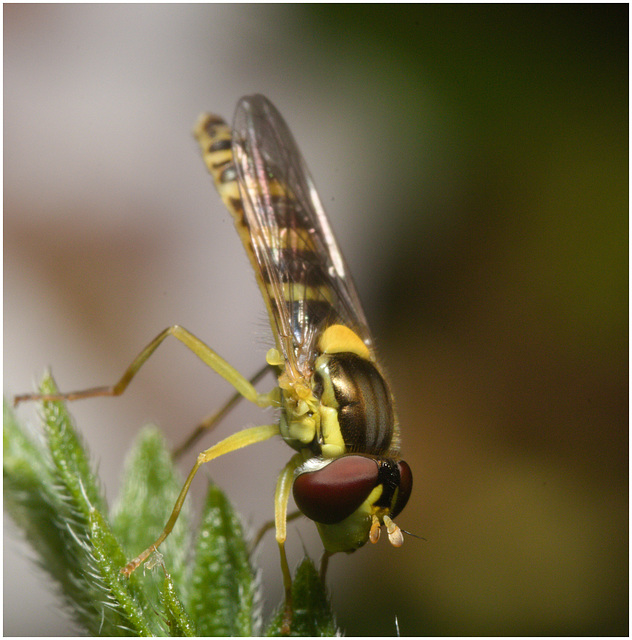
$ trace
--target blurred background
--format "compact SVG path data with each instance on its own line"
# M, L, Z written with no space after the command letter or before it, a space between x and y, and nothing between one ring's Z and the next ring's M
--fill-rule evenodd
M348 635L395 635L395 616L402 635L628 635L628 5L4 5L4 393L27 392L49 364L62 390L113 383L147 341L168 325L182 323L249 376L259 368L270 343L263 304L228 213L219 201L190 132L199 111L211 110L230 119L240 96L260 91L283 113L310 167L355 278L398 402L405 457L415 472L414 493L398 524L426 540L407 539L401 550L382 542L330 562L329 584L339 623ZM142 425L154 421L176 445L201 418L231 395L228 386L175 341L162 346L122 398L83 401L71 407L102 476L110 504L114 500L125 453ZM10 522L4 521L4 635L67 635L76 633ZM217 461L204 472L222 486L253 529L272 516L275 477L291 452L283 442L269 442ZM261 551L266 613L281 600L281 573L272 535ZM321 554L315 526L308 522L290 525L289 561ZM263 417L257 409L241 405L201 447ZM37 425L33 408L23 407L19 415ZM194 504L206 484L199 479Z

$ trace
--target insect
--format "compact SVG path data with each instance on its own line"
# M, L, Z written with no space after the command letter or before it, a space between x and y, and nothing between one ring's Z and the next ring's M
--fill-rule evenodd
M232 129L218 116L202 114L193 131L220 196L230 212L254 270L266 306L276 345L266 355L267 365L275 370L278 384L269 393L259 393L252 384L217 353L180 325L169 326L145 347L115 385L50 396L32 394L16 397L16 402L37 399L77 399L101 395L120 395L147 359L169 335L178 339L234 387L241 396L262 407L279 408L279 422L238 431L201 453L188 476L161 536L120 571L128 576L154 552L172 530L195 474L203 464L238 449L279 435L295 452L279 474L274 499L276 540L279 546L286 602L287 630L291 616L291 576L285 552L288 502L292 493L299 511L315 522L324 546L323 567L332 553L354 551L369 541L376 543L383 526L395 548L403 543L402 532L393 520L404 508L412 490L412 471L399 455L399 428L390 389L376 359L374 345L352 278L335 239L309 173L287 125L272 103L260 94L242 98L237 105Z

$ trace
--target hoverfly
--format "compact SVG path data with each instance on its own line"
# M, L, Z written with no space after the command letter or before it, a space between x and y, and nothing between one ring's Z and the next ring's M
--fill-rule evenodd
M230 212L250 260L266 305L276 344L266 355L267 365L276 371L278 385L268 393L261 393L217 353L184 328L175 325L164 330L144 348L115 385L50 396L32 394L16 397L16 403L25 399L72 400L100 395L120 395L146 360L168 335L176 337L226 380L245 398L260 406L280 409L279 422L238 431L200 454L183 487L161 537L120 570L128 576L153 553L172 530L195 473L206 462L243 447L279 435L295 452L279 475L274 498L276 538L280 552L286 602L286 621L291 617L291 576L285 552L287 508L291 493L301 513L315 522L325 549L323 567L331 553L355 551L369 540L375 544L384 525L391 543L398 548L403 542L402 532L393 521L407 503L413 486L410 466L399 458L399 428L390 389L375 357L374 344L352 278L335 239L306 165L283 118L269 100L259 94L241 99L236 108L232 130L219 116L202 114L193 131L220 196Z

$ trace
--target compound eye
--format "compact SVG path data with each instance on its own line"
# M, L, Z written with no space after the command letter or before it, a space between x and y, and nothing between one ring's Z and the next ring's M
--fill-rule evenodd
M404 461L399 461L397 464L400 475L397 498L391 510L390 518L395 518L403 510L407 503L411 493L413 483L412 472L408 464Z
M310 519L323 524L335 524L345 519L358 509L378 483L378 465L374 459L358 455L351 455L338 458L321 469L301 473L295 480L293 488L294 499L301 512Z

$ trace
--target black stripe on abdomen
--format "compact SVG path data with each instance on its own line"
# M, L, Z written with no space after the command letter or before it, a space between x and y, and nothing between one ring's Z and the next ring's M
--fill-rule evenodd
M338 407L338 419L342 437L349 452L359 452L379 455L387 452L392 440L394 429L394 415L391 397L383 377L373 363L353 353L341 353L331 356L329 363L329 370Z

